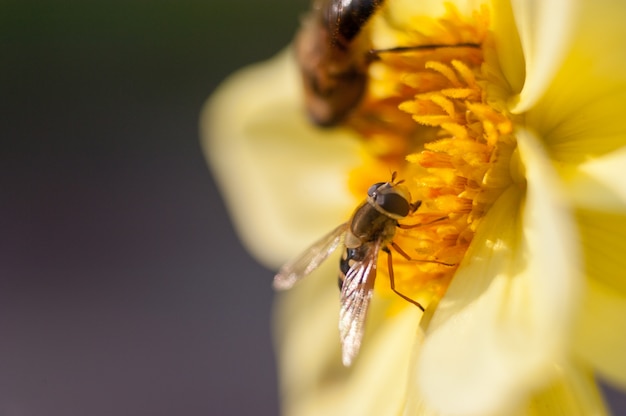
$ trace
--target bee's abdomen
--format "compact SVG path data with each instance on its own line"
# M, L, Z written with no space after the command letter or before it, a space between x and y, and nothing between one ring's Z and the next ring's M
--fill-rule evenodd
M350 269L354 264L363 260L365 255L364 246L360 246L355 248L344 248L340 262L338 284L340 290L342 289L345 278Z
M334 34L334 41L343 47L347 48L356 36L358 35L365 24L383 2L383 0L345 0L341 1L331 1L326 4L328 4L325 17L327 26L332 34Z

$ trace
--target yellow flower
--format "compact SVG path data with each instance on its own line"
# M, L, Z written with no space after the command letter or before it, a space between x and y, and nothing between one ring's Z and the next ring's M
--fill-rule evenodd
M290 415L423 415L606 414L593 377L595 372L609 382L626 389L626 223L626 118L621 114L626 97L626 57L622 44L626 36L626 3L618 0L578 1L434 1L388 0L367 25L375 50L414 45L480 43L480 48L467 47L382 53L369 68L366 96L340 129L317 130L306 119L298 74L291 51L237 74L213 96L202 118L206 152L241 236L252 253L269 266L276 267L346 219L372 183L389 180L391 171L397 171L423 206L406 222L425 223L444 214L446 220L398 232L397 243L414 258L445 261L456 266L393 260L396 282L403 292L427 307L425 314L389 290L385 264L381 264L360 355L349 369L342 367L336 324L339 307L336 261L331 260L279 300L276 321L283 408Z

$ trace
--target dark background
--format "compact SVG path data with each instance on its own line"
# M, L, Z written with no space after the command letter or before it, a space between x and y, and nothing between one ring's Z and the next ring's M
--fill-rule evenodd
M198 136L198 115L204 101L224 77L241 66L270 57L289 41L307 4L306 0L80 0L56 1L0 0L0 305L0 416L209 415L274 415L278 413L275 368L270 336L271 272L260 267L241 249L200 151ZM613 404L626 408L624 397L614 396Z
M222 79L241 66L270 57L289 42L307 2L290 0L132 0L0 1L0 289L0 416L185 415L274 415L278 413L274 360L270 336L271 272L261 268L241 249L199 148L198 119L201 106Z

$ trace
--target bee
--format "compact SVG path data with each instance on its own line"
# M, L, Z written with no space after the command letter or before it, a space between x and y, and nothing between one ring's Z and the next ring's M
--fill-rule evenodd
M362 49L357 47L359 34L366 23L383 2L383 0L315 0L311 12L305 19L300 30L296 36L296 58L301 71L305 95L305 102L309 115L313 122L321 126L331 126L341 121L361 99L364 93L367 79L367 57L362 53Z
M357 207L348 221L340 225L316 242L299 256L284 265L274 277L273 286L278 290L288 289L320 266L339 246L343 246L343 251L339 266L340 309L339 326L343 365L349 366L358 353L361 345L367 313L375 282L378 257L381 250L387 254L391 290L423 311L422 305L396 290L393 273L391 248L408 260L414 260L393 241L397 228L411 228L417 225L403 225L398 222L416 211L421 206L421 201L411 202L411 195L402 180L396 181L395 171L390 182L381 182L373 184L367 191L367 198ZM415 260L435 263L449 265L435 260Z
M478 48L480 44L468 43L403 46L375 51L361 35L366 24L383 4L385 0L314 0L312 11L304 20L295 40L296 59L300 69L307 111L312 122L320 126L327 127L340 123L360 102L366 90L368 69L370 64L377 59L381 53L400 53L410 51L457 47L467 47Z

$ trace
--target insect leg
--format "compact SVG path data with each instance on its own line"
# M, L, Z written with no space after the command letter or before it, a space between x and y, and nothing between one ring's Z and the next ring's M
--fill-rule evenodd
M451 267L456 265L457 264L453 264L435 260L417 259L415 259L411 257L396 243L392 241L390 244L393 248L395 250L408 261L418 262L431 263L438 264Z
M437 218L429 222L424 223L412 224L397 224L398 228L405 229L409 229L416 228L422 226L430 225L437 222L450 218L447 216L442 216L444 217Z
M383 247L383 251L387 253L388 263L388 269L390 281L390 286L393 291L398 295L407 301L416 306L421 310L425 312L425 308L418 302L412 299L398 291L395 287L395 281L393 269L392 254L388 247ZM398 248L394 247L396 250Z
M367 58L372 62L380 59L380 55L387 53L401 53L418 51L427 50L433 50L447 48L470 48L477 49L481 47L481 44L468 42L467 43L449 44L437 44L425 45L405 46L395 47L384 49L373 49L369 50L367 54Z

